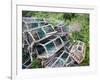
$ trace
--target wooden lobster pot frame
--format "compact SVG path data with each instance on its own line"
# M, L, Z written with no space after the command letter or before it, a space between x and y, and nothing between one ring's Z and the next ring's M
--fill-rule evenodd
M27 57L28 56L28 61L26 58L26 62L24 59L25 62L23 64L23 69L24 67L28 68L29 66L30 65L31 65L32 60L33 62L32 54L35 52L32 52L32 50L34 43L37 43L43 40L44 39L45 39L51 36L56 33L56 32L51 24L45 24L47 23L43 20L45 19L39 19L31 17L23 17L22 28L23 28L22 31L23 29L22 34L23 34L22 37L23 37L22 40L22 46L25 51L26 48L27 54L23 54L23 58L25 55ZM25 64L27 63L31 63L29 65ZM29 54L29 56L27 55Z
M49 38L44 41L42 41L38 44L37 44L36 48L37 46L38 57L41 58L48 58L54 54L58 51L63 47L64 47L65 43L64 42L60 36L55 36L57 35L53 36ZM66 41L67 43L67 40Z
M64 24L60 24L56 25L55 31L56 30L57 31L59 35L65 34L69 34L69 26L68 26Z
M70 56L68 51L66 51L66 49L61 50L63 49L60 50L60 51L55 54L52 58L45 63L46 67L63 67L66 66L64 67L71 65L69 64L74 64L74 61L71 56Z
M82 62L84 60L85 54L85 43L81 41L76 41L76 42L72 47L70 51L70 54L73 58L78 64Z

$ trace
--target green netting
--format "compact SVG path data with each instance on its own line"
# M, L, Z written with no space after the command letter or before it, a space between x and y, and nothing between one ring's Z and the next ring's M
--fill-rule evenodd
M53 52L54 52L55 47L52 41L51 43L50 43L46 45L47 51L51 54Z
M47 32L45 33L53 32L54 31L52 27L50 25L45 27L44 26L44 30Z
M68 53L64 52L64 54L60 57L64 60L66 60L67 56L68 58Z
M32 23L32 24L31 28L35 28L38 27L38 23Z
M40 38L40 39L44 37L45 37L45 35L44 31L40 28L39 30L38 28L38 34Z

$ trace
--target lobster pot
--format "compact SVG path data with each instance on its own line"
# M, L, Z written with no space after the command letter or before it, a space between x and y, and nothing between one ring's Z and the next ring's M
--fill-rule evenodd
M31 61L32 63L31 58L29 52L27 49L28 46L26 44L23 49L22 47L22 69L29 68L31 65Z
M53 26L50 25L46 25L48 26L43 26L36 28L34 28L30 30L27 31L30 32L36 42L38 42L38 39L40 41L51 36L57 32L51 27Z
M34 42L38 42L44 39L49 37L56 33L56 31L53 30L52 27L49 25L45 27L45 26L43 27L34 28L30 30L31 29L24 31L25 34L27 34L28 33L28 35L30 35L34 41ZM49 26L49 27L48 26ZM48 28L48 29L47 29Z
M43 31L44 29L45 33L50 34L58 32L56 31L55 31L54 27L50 24L43 26Z
M59 34L68 34L69 33L69 29L68 26L61 24L57 24L59 25L56 25L55 29L58 33Z
M36 29L35 29L31 31L30 31L35 41L37 41L44 38L46 35L42 28L38 28Z
M28 29L32 29L40 27L48 24L48 21L47 23L45 19L39 19L32 17L23 17L23 19L22 17L23 21L26 25Z
M78 64L82 62L84 60L85 54L85 47L84 42L80 41L76 41L73 45L70 51L70 54L73 58Z
M28 68L31 66L32 58L32 56L30 52L30 48L29 48L32 43L33 43L33 39L29 32L25 32L23 33L22 34L22 67L23 69Z
M35 17L23 17L22 19L23 21L28 23L33 22L37 22L35 21L41 22L45 22L47 21L43 18L40 19Z
M51 24L47 24L48 22L44 19L39 19L32 17L23 17L22 22L23 20L22 24L23 22L22 27L23 25L23 33L26 33L24 34L28 33L29 33L29 34L32 38L34 41L34 42L38 42L42 40L51 36L57 32L57 30L56 32Z
M47 58L51 56L61 49L63 46L64 48L64 43L60 36L52 36L42 41L40 41L40 43L36 45L37 50L38 54L39 59L40 58L44 58L42 57Z
M72 62L73 64L73 59L69 56L69 52L65 51L67 50L62 50L62 48L60 51L55 54L55 56L54 56L48 60L44 63L46 67L62 67L70 65Z
M44 21L38 22L40 21L34 21L36 22L31 22L27 23L28 28L31 29L37 28L42 26L46 25Z

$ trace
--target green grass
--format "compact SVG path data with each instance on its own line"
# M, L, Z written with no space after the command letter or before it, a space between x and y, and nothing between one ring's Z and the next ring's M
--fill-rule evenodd
M32 66L30 67L35 68L42 68L41 61L35 58L33 58Z

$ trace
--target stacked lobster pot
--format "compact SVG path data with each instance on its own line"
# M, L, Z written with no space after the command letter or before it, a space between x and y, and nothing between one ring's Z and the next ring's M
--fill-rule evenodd
M54 44L57 44L55 45L59 48L55 48L57 49L57 51L55 50L53 51L54 53L52 56L47 59L48 60L44 62L44 65L47 67L62 67L66 66L64 67L69 66L73 64L74 64L75 61L74 60L69 54L70 54L69 49L70 48L71 48L72 43L73 43L71 39L70 41L69 31L68 30L68 26L67 26L63 24L57 24L55 28L55 30L58 32L54 35L57 36L59 36L60 39L57 39ZM59 47L60 44L61 47ZM55 51L57 52L54 52Z
M33 59L32 55L33 56L34 55L38 56L36 50L36 46L35 45L39 44L39 42L43 41L51 36L57 32L57 30L56 32L51 24L47 24L49 23L44 19L39 19L31 17L23 17L22 22L22 48L23 48L22 52L23 50L22 55L22 68L29 68L31 66Z
M84 43L78 41L77 44L71 40L70 40L68 28L66 25L60 24L59 24L55 27L51 24L45 19L40 19L32 17L23 17L22 22L22 49L23 47L22 52L23 50L22 55L22 67L23 69L28 68L30 68L32 64L33 60L33 56L36 55L36 57L34 58L41 59L41 64L45 67L61 67L75 65L75 63L79 64L83 60L84 56L83 51L84 53ZM76 54L77 52L77 56Z

